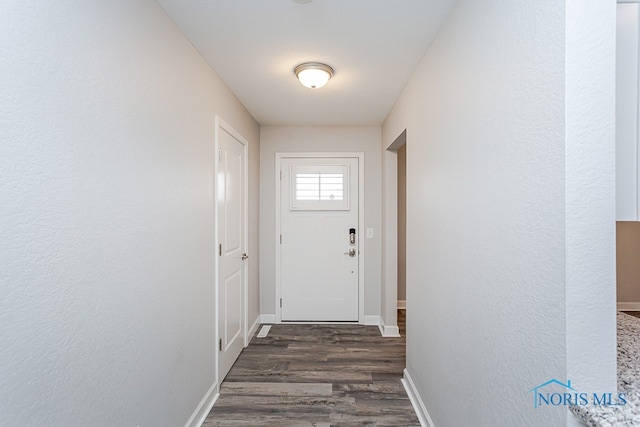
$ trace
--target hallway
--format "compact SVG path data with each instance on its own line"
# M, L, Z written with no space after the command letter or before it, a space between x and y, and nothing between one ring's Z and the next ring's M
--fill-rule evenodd
M247 425L260 426L337 426L341 425L412 426L420 425L409 400L400 381L405 364L404 310L398 315L402 338L382 338L377 327L354 325L274 325L266 338L253 338L250 345L242 353L222 385L220 397L202 427Z
M413 413L399 381L403 368L419 420L428 426L566 426L576 420L563 408L537 409L528 391L552 379L602 393L616 391L616 92L617 8L615 2L442 0L397 2L356 0L208 1L189 0L79 1L37 2L10 0L2 7L0 106L0 223L2 276L0 424L14 426L201 426L215 405L208 425L336 424L416 425ZM396 334L397 270L397 148L406 143L406 288L409 322L406 344L380 337L376 328L355 325L307 326L277 325L266 339L254 339L225 383L220 368L234 336L248 342L256 325L282 321L282 248L288 240L278 213L285 209L275 155L364 156L358 164L358 248L350 247L351 226L341 228L345 244L335 253L336 259L358 254L358 324L382 325L386 335ZM247 159L232 164L245 171L247 229L244 237L225 242L219 228L225 218L241 219L220 208L230 182L221 175L223 122L246 141ZM318 60L335 71L326 87L311 89L300 84L295 68ZM222 283L221 253L237 249L247 273L228 277L235 293ZM240 322L225 321L229 312L239 313ZM630 173L629 185L638 190L637 174ZM223 294L235 297L233 306L224 304Z

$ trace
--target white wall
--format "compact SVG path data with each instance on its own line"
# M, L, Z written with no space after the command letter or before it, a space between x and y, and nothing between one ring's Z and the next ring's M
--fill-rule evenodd
M0 12L0 164L0 290L0 412L2 425L36 425L183 426L214 382L214 277L213 158L214 115L219 114L251 142L250 155L257 164L259 126L154 1L71 1L42 2L5 1ZM257 216L252 213L251 240L257 255ZM252 173L251 202L257 203L257 173ZM256 264L252 269L252 292L257 293ZM258 316L255 294L250 319Z
M615 151L616 1L585 3L579 0L566 0L566 54L565 112L566 134L565 150L566 232L566 273L567 375L574 383L593 390L615 390L617 386L616 314L616 270L615 245L616 223Z
M380 316L381 238L381 182L380 127L375 126L357 127L271 127L261 127L260 146L261 165L260 176L260 302L261 314L268 315L275 315L275 232L276 228L275 207L275 153L284 152L364 152L365 176L364 214L365 224L360 227L362 232L367 228L374 228L374 239L365 239L364 255L365 273L365 315Z
M640 15L640 5L636 2L619 2L616 6L617 10L616 29L616 168L616 216L618 221L638 221L638 192L639 188L638 173L638 101L639 67Z
M611 385L616 373L612 366L613 309L608 299L597 301L592 297L607 295L602 289L615 292L612 272L613 214L612 152L613 142L611 104L613 67L607 71L603 69L614 49L608 37L607 5L582 7L590 17L589 23L576 19L569 38L563 5L554 1L460 0L383 125L382 148L386 148L406 127L407 136L407 368L436 427L475 425L508 426L560 426L572 421L565 408L534 408L530 389L552 378L571 379L574 386ZM596 97L573 98L578 90L564 81L578 77L577 63L564 66L572 54L585 61L583 48L597 47L584 83ZM581 144L577 128L593 119L599 112L598 129ZM593 193L582 205L579 220L575 196L584 195L589 184ZM582 113L576 104L578 100L588 108L589 116L577 121ZM586 256L590 279L578 272L586 265L577 261ZM591 151L583 169L573 160ZM579 52L564 39L581 40ZM586 295L581 301L577 295L581 282ZM592 320L575 324L577 310L584 311L578 321ZM596 35L589 34L588 29L601 25ZM599 14L606 18L598 23L591 19ZM579 364L579 375L573 376L575 363Z

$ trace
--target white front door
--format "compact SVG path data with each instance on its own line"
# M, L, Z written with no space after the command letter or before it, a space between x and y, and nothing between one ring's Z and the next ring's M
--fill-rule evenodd
M218 261L219 356L219 380L223 380L244 347L245 321L245 302L246 258L245 235L246 230L245 217L245 146L223 126L218 127L218 164L217 187L218 219Z
M281 197L280 216L282 237L281 244L281 321L359 321L359 251L358 176L359 158L284 158L281 162Z

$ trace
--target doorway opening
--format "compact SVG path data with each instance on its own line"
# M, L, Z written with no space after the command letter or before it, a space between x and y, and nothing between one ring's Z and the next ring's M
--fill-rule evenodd
M384 193L384 228L385 242L383 248L383 276L384 280L382 316L380 328L383 336L390 337L399 336L398 310L404 310L400 313L404 322L406 311L406 188L406 129L387 148L384 157L383 165Z
M397 222L398 227L397 231L398 239L397 251L398 267L397 276L398 274L397 285L397 302L399 310L406 309L406 143L397 150L397 202L398 218Z

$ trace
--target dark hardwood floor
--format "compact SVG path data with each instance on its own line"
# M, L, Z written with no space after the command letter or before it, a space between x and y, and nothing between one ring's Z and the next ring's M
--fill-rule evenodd
M419 422L400 381L405 364L404 309L398 314L402 338L382 338L377 327L354 325L274 325L266 338L254 338L235 363L222 385L220 397L202 427L225 426L276 426L280 427L329 426L420 426Z

